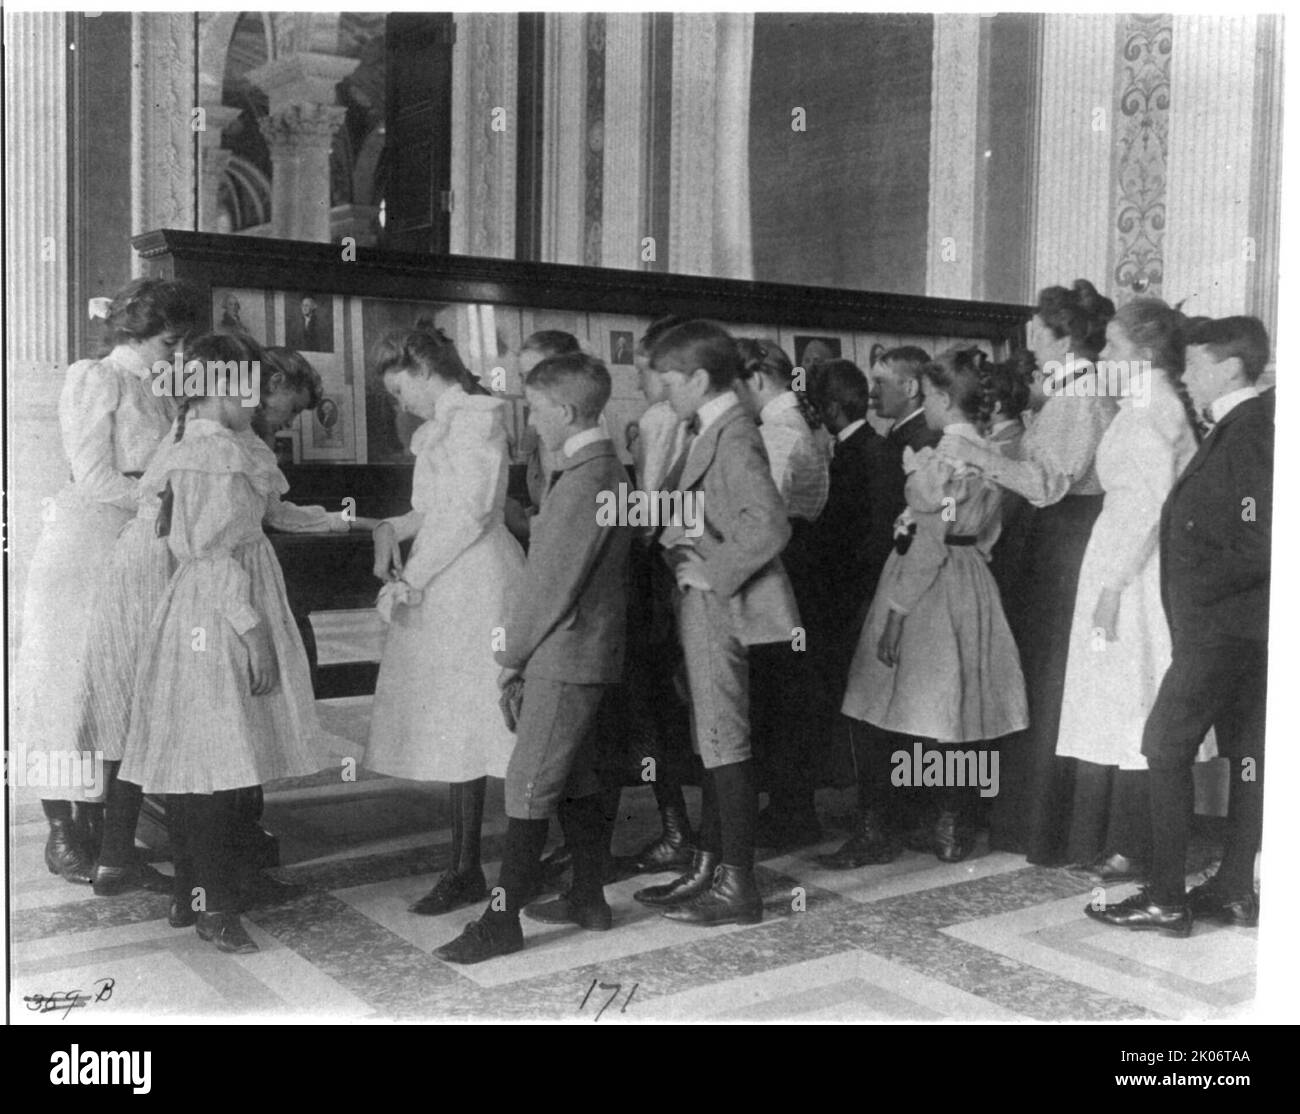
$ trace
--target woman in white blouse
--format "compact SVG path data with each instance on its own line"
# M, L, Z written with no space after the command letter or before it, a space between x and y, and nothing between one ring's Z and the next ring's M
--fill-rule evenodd
M508 461L504 401L465 391L468 374L452 342L440 333L418 331L383 346L376 371L403 409L425 420L410 443L416 457L410 513L381 522L374 530L376 576L385 582L378 608L389 624L376 686L365 767L388 776L451 783L452 844L450 868L410 911L434 916L482 899L487 893L480 858L480 837L487 775L503 778L514 740L499 709L498 667L493 656L509 587L524 571L524 552L504 524ZM414 544L405 563L398 544L413 537Z
M197 324L199 308L196 292L181 282L138 278L113 297L106 320L113 349L102 359L79 361L68 370L58 407L61 437L70 467L70 480L47 506L44 528L32 560L23 613L22 641L14 677L15 750L31 781L44 782L40 791L50 830L45 852L46 868L72 882L89 883L102 816L102 804L86 803L103 792L98 761L83 763L78 729L83 691L77 682L87 663L91 611L109 565L106 559L120 531L136 513L140 477L172 424L173 400L152 391L151 373L155 362L170 362L179 343ZM72 802L79 802L75 825Z
M1125 391L1117 414L1096 451L1096 472L1105 492L1102 512L1094 526L1080 574L1056 753L1077 760L1067 858L1093 869L1098 882L1117 882L1142 877L1150 858L1152 834L1145 760L1141 753L1143 729L1171 656L1171 640L1160 592L1158 538L1162 507L1176 480L1197 450L1197 439L1190 401L1177 380L1183 365L1182 316L1157 298L1127 302L1108 326L1103 360L1117 362L1116 384Z
M1073 771L1069 763L1056 757L1056 745L1079 570L1094 523L1102 508L1102 488L1094 468L1097 447L1116 412L1116 400L1099 392L1093 363L1105 342L1105 330L1115 306L1082 278L1069 289L1053 286L1042 291L1029 330L1029 346L1036 358L1039 377L1031 391L1031 407L1038 408L1021 443L1021 459L1012 459L993 448L962 441L954 451L1005 489L1022 494L1035 509L1024 549L1023 602L1007 610L1020 618L1014 630L1025 671L1030 723L1026 732L1001 746L1001 788L991 811L990 846L1026 854L1030 862L1059 866L1067 862L1066 840Z

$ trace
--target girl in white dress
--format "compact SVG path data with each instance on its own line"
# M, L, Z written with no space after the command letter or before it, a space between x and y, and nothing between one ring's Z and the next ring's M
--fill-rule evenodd
M467 393L463 385L470 378L452 342L439 332L417 331L384 344L375 370L401 408L426 420L411 439L416 458L411 513L380 523L375 530L375 574L385 582L378 609L390 622L376 687L365 767L379 773L416 780L451 782L452 864L428 893L410 911L431 916L483 899L487 891L480 861L480 834L487 775L503 778L514 740L501 715L493 646L499 635L509 585L524 572L524 553L504 524L508 461L505 403L494 397ZM415 542L404 564L399 543L412 537Z
M237 844L238 790L277 779L314 773L324 764L316 748L319 734L305 651L289 608L279 564L261 526L269 505L289 487L268 446L247 433L254 414L216 369L258 359L261 351L242 337L210 334L192 345L186 357L207 364L208 396L183 400L176 443L170 447L163 478L169 486L159 521L178 566L154 615L136 682L121 777L149 793L167 793L168 822L176 863L174 898L168 921L177 927L196 922L199 936L227 952L257 951L239 921L237 888L242 865Z
M1057 755L1080 759L1075 777L1068 860L1090 867L1099 881L1118 882L1141 877L1149 860L1152 836L1145 761L1140 751L1144 725L1171 657L1171 638L1160 595L1158 536L1163 502L1198 447L1195 427L1179 379L1183 362L1180 314L1157 299L1136 299L1123 306L1108 326L1104 358L1143 372L1119 403L1119 411L1098 446L1095 465L1105 498L1083 557L1071 632Z
M153 394L150 375L155 362L170 361L177 346L199 317L198 294L183 283L138 278L112 298L106 326L114 348L104 359L79 361L69 368L58 406L61 437L70 468L70 480L48 507L45 526L32 558L22 621L22 641L14 676L14 752L9 758L29 774L49 758L55 770L59 759L78 755L82 692L74 681L90 660L90 616L108 568L106 559L118 534L135 512L140 476L171 425L174 409L171 399ZM50 829L44 857L49 871L77 884L91 881L103 805L85 802L102 794L102 770L96 769L92 785L44 783L39 790ZM74 825L73 802L78 802Z
M134 833L143 800L139 786L117 777L127 738L138 662L145 648L154 611L165 594L175 566L167 537L158 535L157 521L171 455L177 447L174 429L155 454L139 485L137 515L122 531L114 547L104 585L93 610L90 635L91 652L81 680L79 740L83 753L99 753L104 759L106 791L103 843L92 883L97 896L111 896L139 887L169 893L173 882L137 858ZM271 437L305 409L314 409L322 395L319 376L299 354L286 349L256 350L263 366L261 397L253 415L253 428L240 436L256 438L258 428ZM265 522L279 530L300 533L346 532L353 526L338 513L328 513L321 507L298 507L270 493Z

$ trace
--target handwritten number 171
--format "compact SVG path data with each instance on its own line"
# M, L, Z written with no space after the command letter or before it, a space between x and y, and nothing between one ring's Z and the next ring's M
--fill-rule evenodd
M598 1022L605 1011L615 1000L622 989L622 984L600 982L594 978L592 983L582 1001L579 1008L581 1013L593 993L596 989L613 991L596 1015L593 1021ZM640 984L638 983L632 986L619 1012L624 1014Z

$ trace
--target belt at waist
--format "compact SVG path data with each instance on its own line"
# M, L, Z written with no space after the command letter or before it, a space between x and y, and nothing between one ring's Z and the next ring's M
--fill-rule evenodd
M978 537L974 535L949 535L944 538L944 544L951 546L975 546L978 541Z
M143 478L143 472L124 472L123 475L130 479L139 480ZM76 480L75 475L70 472L69 477L69 482L75 484Z

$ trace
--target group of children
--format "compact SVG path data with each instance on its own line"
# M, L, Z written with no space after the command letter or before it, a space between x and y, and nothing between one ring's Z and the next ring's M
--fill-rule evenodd
M905 348L882 354L874 381L845 359L819 366L804 399L789 358L771 341L737 339L709 320L663 319L640 340L636 363L649 405L638 426L635 481L645 492L686 494L673 518L647 530L596 513L628 477L601 418L612 389L607 367L564 333L530 337L523 390L539 445L528 473L533 515L509 498L505 403L481 389L443 333L423 328L384 341L372 370L401 409L419 418L411 512L376 524L282 503L288 484L253 425L271 431L320 399L319 381L296 353L264 351L245 336L210 334L189 341L184 358L219 368L259 359L272 369L256 412L221 385L170 410L148 390L148 369L194 327L195 311L179 286L145 279L117 297L109 320L120 343L107 360L71 369L60 412L74 479L36 560L25 619L17 701L24 738L101 753L109 759L102 849L94 865L67 801L47 800L49 870L109 894L136 885L173 891L169 920L234 953L256 949L238 918L268 884L249 854L250 793L269 780L313 773L322 766L307 662L263 522L298 530L373 528L380 613L388 624L364 765L380 774L451 784L452 863L411 912L430 916L485 900L484 914L436 952L451 963L476 963L523 947L520 917L605 931L613 921L603 890L620 783L609 775L608 709L623 705L616 730L649 760L665 833L634 856L635 869L677 874L634 895L670 920L701 925L760 922L764 905L754 869L755 846L819 834L813 802L823 735L832 723L860 725L867 741L852 739L862 815L850 841L823 864L844 870L897 855L891 761L899 739L930 746L985 745L1030 723L1020 657L989 562L1002 529L1004 487L1046 504L1039 485L1071 486L1005 433L1025 399L1023 372L962 349L931 359ZM950 862L971 853L976 788L941 791L920 843ZM648 690L685 697L692 748L703 766L701 816L692 826L668 750L670 706ZM142 792L166 794L176 869L171 881L135 860L134 829ZM489 891L480 855L486 777L504 777L508 823L499 878ZM573 880L557 900L538 902L547 881L542 858L550 816L558 814ZM86 610L82 632L51 631L52 600L73 591ZM66 530L97 532L87 549L105 559L68 565ZM895 426L884 438L866 423L869 396ZM1133 550L1130 576L1152 550ZM811 399L821 430L803 417ZM770 806L758 813L764 777Z

